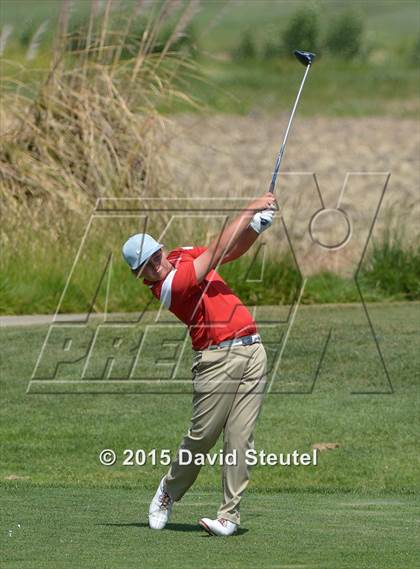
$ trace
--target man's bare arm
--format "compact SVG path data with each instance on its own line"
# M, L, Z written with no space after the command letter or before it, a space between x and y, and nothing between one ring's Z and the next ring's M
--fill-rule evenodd
M272 193L267 192L249 204L222 232L210 245L204 253L194 260L194 265L198 282L201 282L211 269L217 266L223 256L227 251L232 250L235 245L243 233L248 227L251 220L255 212L264 210L276 204L276 200Z
M247 252L250 248L255 242L259 235L255 230L248 226L242 233L238 240L234 245L222 259L222 264L232 261L240 257Z
M238 258L248 251L258 236L271 226L274 214L274 209L265 209L265 210L258 212L254 215L250 224L242 233L237 241L232 248L228 250L227 254L222 258L221 264L229 262Z

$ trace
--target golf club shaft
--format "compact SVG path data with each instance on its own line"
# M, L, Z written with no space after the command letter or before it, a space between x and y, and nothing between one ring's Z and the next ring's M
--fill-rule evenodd
M287 140L291 126L298 103L311 65L310 63L306 68L294 105L290 116L284 139L277 157L273 174L269 189L269 191L273 193L275 189L275 186L281 163L284 153Z

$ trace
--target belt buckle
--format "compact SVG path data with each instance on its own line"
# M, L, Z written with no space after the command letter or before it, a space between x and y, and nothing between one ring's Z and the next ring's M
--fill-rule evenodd
M249 337L245 337L242 341L242 345L246 346L251 345L253 344L253 340L252 336L247 336Z

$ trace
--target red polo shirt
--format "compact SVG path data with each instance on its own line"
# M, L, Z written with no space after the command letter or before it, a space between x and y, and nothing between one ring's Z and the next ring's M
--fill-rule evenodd
M188 326L194 350L201 350L229 339L257 333L256 323L247 309L215 270L211 270L202 281L198 283L193 262L196 258L206 251L206 247L183 247L172 250L167 257L174 268L163 280L155 282L142 280L151 290L154 295L174 314Z

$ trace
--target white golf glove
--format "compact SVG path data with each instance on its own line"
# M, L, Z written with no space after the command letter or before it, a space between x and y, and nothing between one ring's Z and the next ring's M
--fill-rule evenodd
M250 223L250 227L256 231L256 233L260 234L267 229L272 225L273 219L275 213L275 209L266 209L258 212L254 215Z

